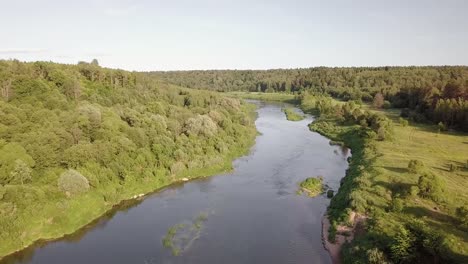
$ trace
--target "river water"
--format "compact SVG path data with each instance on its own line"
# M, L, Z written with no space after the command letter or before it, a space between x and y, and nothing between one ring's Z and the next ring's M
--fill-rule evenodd
M215 264L264 263L273 264L278 263L332 263L321 242L321 219L330 200L323 195L313 198L297 194L299 182L308 177L321 175L327 185L336 191L347 167L348 149L329 145L328 139L316 133L310 132L307 126L314 119L310 116L299 122L287 121L281 109L286 104L276 103L254 102L259 105L256 126L260 133L249 155L235 160L233 172L201 179L170 187L156 193L145 196L144 200L128 202L86 228L72 235L56 241L37 244L4 260L5 263L138 263L145 264L168 263L211 263ZM162 243L169 229L175 225L176 232L168 241L172 242L174 252Z

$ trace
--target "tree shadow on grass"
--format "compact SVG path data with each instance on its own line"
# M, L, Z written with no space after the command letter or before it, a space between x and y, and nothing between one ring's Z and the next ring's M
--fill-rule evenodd
M433 220L440 222L444 222L457 223L457 220L453 217L435 209L433 210L429 209L425 207L417 206L409 206L411 207L406 207L404 210L405 213L412 215L417 218L426 217Z
M457 219L453 217L442 212L429 209L423 207L415 206L405 208L404 212L417 218L425 218L430 221L425 221L431 228L433 230L437 230L442 233L446 234L450 234L458 238L466 244L468 241L468 236L466 232L461 229L457 227L458 223ZM445 249L450 257L451 262L444 262L447 263L468 263L468 255L461 254L458 252L454 252L453 249L446 247Z
M415 184L406 183L402 182L392 182L378 181L374 184L382 186L391 191L393 196L397 195L397 194L401 197L405 197L409 195L410 194L410 190L412 186L415 186Z
M395 167L386 166L382 166L382 168L383 168L390 171L398 173L404 173L408 172L407 168Z
M468 172L468 161L467 159L467 163L465 163L457 161L450 161L450 162L445 164L441 167L431 167L433 168L442 171L452 173L456 173L457 171ZM451 167L454 166L453 168Z

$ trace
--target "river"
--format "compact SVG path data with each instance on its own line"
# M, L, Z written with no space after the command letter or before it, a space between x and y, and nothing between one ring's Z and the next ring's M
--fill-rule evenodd
M4 259L2 263L139 263L143 264L210 263L216 264L263 263L331 263L331 259L321 243L321 220L329 203L325 195L312 198L297 194L298 183L310 176L323 176L324 182L336 191L347 167L348 149L329 145L329 139L308 130L307 125L314 120L312 116L297 122L287 121L281 109L285 104L277 103L255 102L258 106L257 129L260 133L249 155L235 160L233 172L192 181L168 187L163 190L146 196L142 199L126 203L77 233L55 241L40 243ZM175 233L170 240L176 253L162 243L173 225Z

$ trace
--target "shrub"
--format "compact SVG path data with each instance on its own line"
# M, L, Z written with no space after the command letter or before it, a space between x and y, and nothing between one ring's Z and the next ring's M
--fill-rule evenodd
M399 120L400 125L404 127L407 127L409 123L408 120L405 119L400 117Z
M444 187L444 185L441 179L435 175L427 173L421 176L420 176L418 181L419 195L420 196L424 198L430 198L436 202L441 200Z
M419 192L419 190L418 186L411 186L409 192L410 195L413 196L417 196Z
M389 263L386 257L382 251L379 249L377 248L373 248L366 251L367 258L367 262L370 264L385 264Z
M393 212L401 212L403 210L404 206L404 200L400 198L395 198L393 199L392 200L392 204L391 202L390 210Z
M374 97L373 102L373 106L376 108L382 108L384 104L384 98L382 94L381 93L377 93Z
M439 132L443 131L447 131L447 127L446 126L443 122L439 122L437 125L437 127Z
M21 159L17 159L15 162L15 166L13 171L11 173L12 180L13 184L18 182L22 184L26 182L31 180L31 170L29 166L23 161Z
M383 108L386 109L392 108L391 107L391 103L389 101L385 100L383 104Z
M408 262L415 257L414 247L413 246L415 239L413 235L406 228L400 227L393 239L393 243L390 246L390 251L393 259L399 262Z
M61 174L58 180L58 186L60 190L68 194L72 195L86 192L89 188L89 183L87 179L87 178L82 175L77 171L71 169Z
M464 205L465 206L458 207L456 210L456 215L458 223L459 221L459 225L463 230L467 230L468 228L468 206Z
M190 118L185 122L184 130L187 135L201 135L209 137L213 136L217 131L217 125L209 116L205 115L197 115L196 117Z
M425 167L423 162L418 160L410 160L408 164L408 171L411 173L420 173L424 171L424 167Z
M180 161L173 163L172 166L170 168L170 172L175 175L180 173L181 172L186 169L186 167L184 163Z
M308 195L312 197L316 196L321 193L323 187L322 184L322 178L320 177L316 178L312 177L310 178L308 178L300 183L300 185L301 189L308 193Z

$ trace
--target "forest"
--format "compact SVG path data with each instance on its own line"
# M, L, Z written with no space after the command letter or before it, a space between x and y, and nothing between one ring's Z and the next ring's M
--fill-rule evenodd
M29 245L40 238L55 238L74 231L98 217L121 201L142 193L147 193L182 179L210 175L230 169L232 159L245 153L253 143L256 133L253 123L253 108L236 99L226 98L212 92L192 90L175 86L140 73L102 68L96 60L70 65L42 62L25 63L14 60L0 60L0 67L0 219L0 257Z
M401 108L403 117L408 117L412 120L419 122L432 122L448 128L455 128L468 132L468 66L427 66L425 67L367 67L333 68L322 67L298 69L256 70L218 70L196 71L153 72L147 73L177 85L186 87L226 92L233 91L268 92L280 92L291 93L303 91L324 92L343 101L373 102L376 95L382 99L381 107Z

